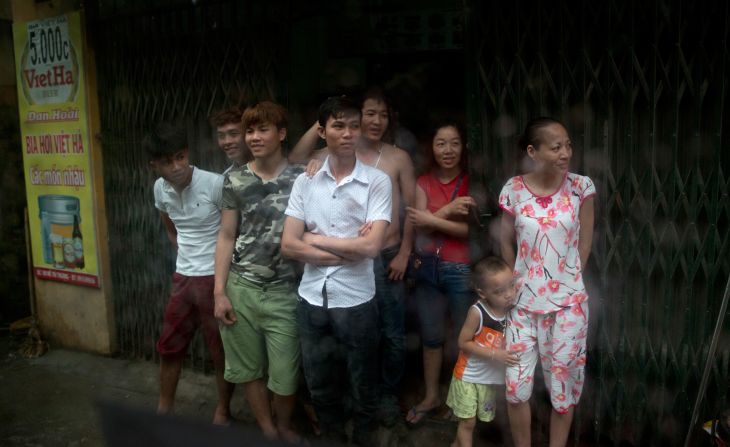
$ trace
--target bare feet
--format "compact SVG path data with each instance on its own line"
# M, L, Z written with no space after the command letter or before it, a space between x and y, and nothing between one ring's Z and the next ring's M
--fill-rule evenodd
M277 441L281 440L288 444L306 446L310 445L303 437L294 431L290 429L286 428L277 428L272 430L262 430L264 438L269 441Z
M312 404L306 403L302 405L309 421L312 430L315 436L320 436L322 433L320 428L318 419L316 413Z
M165 408L161 406L158 406L156 413L158 415L173 415L174 413L173 409L171 408Z
M222 426L230 426L230 411L228 408L218 405L214 413L213 422L212 420L213 425Z
M279 438L285 442L289 444L298 445L310 445L303 437L296 432L288 428L279 427L278 430Z

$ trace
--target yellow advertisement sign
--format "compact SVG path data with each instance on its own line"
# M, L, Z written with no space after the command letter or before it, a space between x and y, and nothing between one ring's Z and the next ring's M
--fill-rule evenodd
M83 51L83 38L80 13L76 12L56 17L30 22L13 24L22 143L34 269L37 278L99 288L93 192L91 178L91 162Z

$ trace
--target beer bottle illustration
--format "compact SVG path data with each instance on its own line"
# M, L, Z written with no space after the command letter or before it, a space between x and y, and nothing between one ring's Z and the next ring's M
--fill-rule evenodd
M72 235L73 242L73 246L75 258L75 264L76 268L83 269L85 265L84 261L83 244L82 235L79 226L79 219L77 215L74 215L74 223Z

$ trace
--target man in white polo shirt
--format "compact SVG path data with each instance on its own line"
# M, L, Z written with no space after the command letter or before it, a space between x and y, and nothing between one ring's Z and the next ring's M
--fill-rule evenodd
M380 253L391 217L391 182L386 174L356 160L355 145L360 134L361 110L356 104L344 97L334 97L324 101L319 110L319 136L326 141L329 154L321 169L311 178L303 174L298 177L291 191L282 238L281 254L305 263L304 273L298 291L301 298L297 310L297 318L305 376L323 432L342 440L346 418L343 398L347 392L347 381L352 389L354 419L353 440L357 445L371 445L371 420L377 407L378 361L378 320L372 259ZM343 367L347 373L342 377Z
M156 130L144 138L142 144L149 157L151 166L159 176L154 185L155 206L159 211L169 239L177 249L176 270L173 275L170 298L164 313L162 333L157 343L157 349L161 357L160 380L160 394L157 412L163 414L172 412L177 384L189 344L197 329L201 329L215 367L219 400L213 418L213 424L228 424L230 416L229 408L232 386L223 379L224 357L217 321L214 316L214 253L220 222L220 207L222 194L223 176L199 169L189 164L186 131L182 128L162 123Z

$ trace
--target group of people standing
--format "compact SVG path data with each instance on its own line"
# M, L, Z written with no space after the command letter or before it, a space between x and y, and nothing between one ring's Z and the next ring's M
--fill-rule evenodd
M546 117L529 123L521 144L534 165L530 173L511 178L500 193L502 256L471 262L468 245L469 218L477 205L470 196L465 141L459 124L444 121L435 128L424 171L417 179L410 154L384 140L392 131L393 111L381 90L372 89L357 104L346 97L330 97L320 105L318 119L287 155L282 146L287 137L287 112L282 106L263 100L240 113L231 108L212 117L220 146L233 164L222 176L190 166L184 128L162 125L142 141L158 178L154 186L155 204L178 255L158 346L161 359L159 413L171 412L184 356L195 331L201 329L215 365L219 399L212 422L227 425L234 384L240 384L264 437L296 444L305 441L291 426L301 370L323 435L346 443L345 423L351 415L353 444L375 446L372 427L375 418L389 426L402 417L399 396L406 362L404 278L409 270L415 279L414 299L418 313L423 354L425 396L404 415L407 423L416 424L441 405L439 379L450 318L461 349L446 402L460 420L454 445L470 446L475 420L493 420L495 396L506 389L509 417L515 445L530 446L530 394L539 354L553 405L550 445L564 445L583 384L588 311L582 275L592 241L594 187L589 178L567 172L573 148L564 125ZM325 140L325 150L314 151L317 139Z

